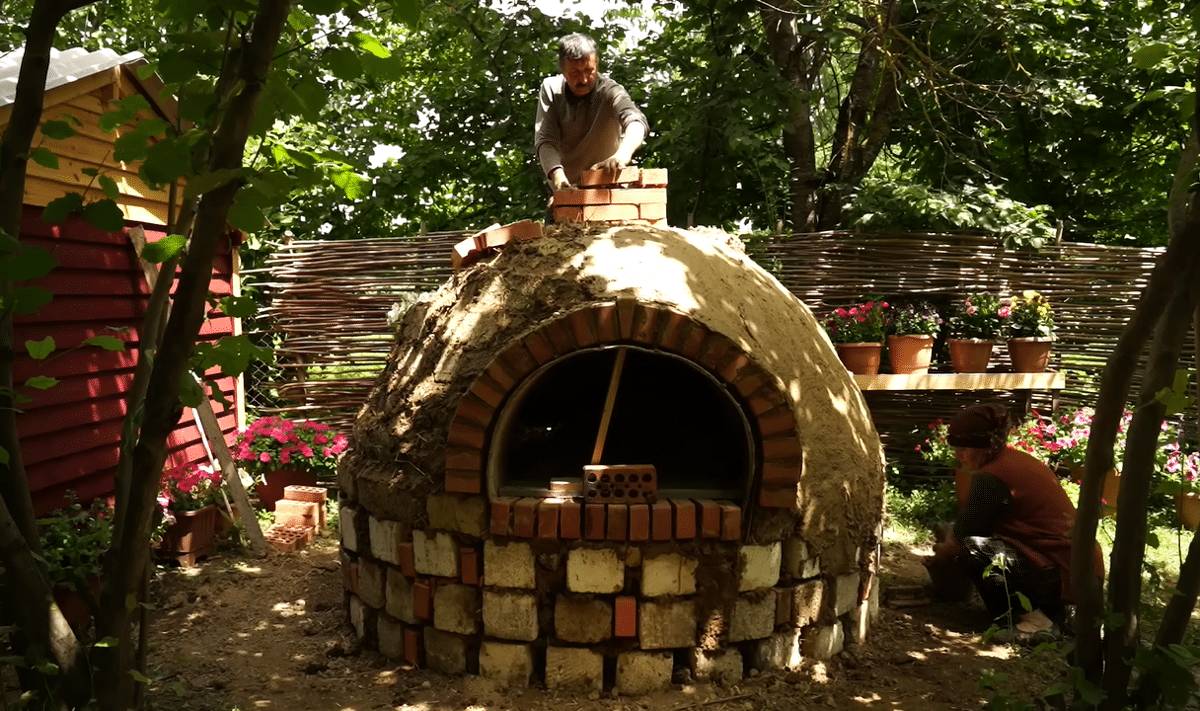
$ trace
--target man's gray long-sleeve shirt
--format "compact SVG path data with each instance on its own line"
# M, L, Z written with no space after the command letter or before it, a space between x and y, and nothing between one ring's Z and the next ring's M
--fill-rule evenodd
M579 97L571 93L562 74L544 79L541 87L535 121L534 151L546 176L556 167L563 166L567 179L573 184L577 183L581 173L592 165L610 157L617 150L625 128L638 121L648 128L648 122L622 86L605 75L598 76L594 89L587 96Z

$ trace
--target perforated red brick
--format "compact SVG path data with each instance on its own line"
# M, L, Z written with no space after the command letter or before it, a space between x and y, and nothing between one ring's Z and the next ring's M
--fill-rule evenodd
M695 505L690 500L680 499L670 499L675 520L675 538L681 540L695 539L697 533Z
M540 499L529 497L518 499L514 506L514 513L513 534L518 537L525 538L531 538L535 535L536 525L536 513Z
M607 532L605 526L605 505L601 504L586 504L584 508L585 518L585 523L584 538L588 540L603 540Z
M651 509L652 523L652 538L656 541L667 541L672 539L674 535L673 515L672 506L670 502L666 500L661 500L652 505Z
M668 169L652 169L642 168L637 183L642 186L668 186Z
M327 501L328 492L324 487L314 486L290 485L284 488L284 498L289 500L298 501L313 502L319 504L323 504Z

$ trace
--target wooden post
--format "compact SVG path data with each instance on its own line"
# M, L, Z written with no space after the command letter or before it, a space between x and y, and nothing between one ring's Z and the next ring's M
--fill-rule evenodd
M590 463L594 465L600 464L613 410L615 405L615 399L626 355L626 348L619 348L615 359L597 436Z

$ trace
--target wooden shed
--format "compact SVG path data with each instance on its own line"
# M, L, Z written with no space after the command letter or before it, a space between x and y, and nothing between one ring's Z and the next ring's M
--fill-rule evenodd
M59 506L68 490L86 500L112 492L127 394L137 357L138 332L150 293L127 232L141 227L150 242L166 235L168 192L151 188L138 177L138 165L112 160L113 141L146 116L107 132L100 127L100 116L110 110L109 102L137 93L143 94L158 117L172 122L175 104L162 96L158 81L138 79L136 68L146 63L138 53L119 55L110 50L89 51L79 48L53 52L47 85L43 121L69 118L77 133L66 140L51 140L38 133L33 146L43 145L59 156L56 170L29 162L20 237L24 242L45 247L56 257L57 267L37 284L55 293L52 301L32 316L17 317L14 327L18 352L13 373L18 386L34 374L56 377L60 383L46 391L25 391L33 397L18 416L18 432L37 512L43 513ZM40 219L44 205L68 192L83 192L87 202L102 197L92 169L115 180L126 225L122 232L106 233L74 217L60 225L48 225ZM209 461L208 445L194 422L194 413L188 408L170 438L168 466ZM226 242L215 260L210 291L217 296L239 293L237 245ZM213 405L227 437L236 431L244 414L241 379L223 378L219 385L232 406ZM9 119L22 54L20 50L0 58L0 131ZM212 311L200 335L207 340L241 332L239 321ZM114 333L128 342L124 352L111 352L92 347L70 350L91 336ZM35 361L24 354L23 342L53 336L58 349L49 360Z

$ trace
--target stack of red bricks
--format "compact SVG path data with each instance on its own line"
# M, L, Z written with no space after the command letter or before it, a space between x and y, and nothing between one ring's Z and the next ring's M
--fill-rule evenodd
M504 225L494 224L457 243L453 249L451 257L452 267L456 270L469 265L481 258L493 253L511 242L524 241L540 238L543 233L542 224L531 220L524 220Z
M651 504L585 503L567 499L531 497L521 498L500 496L492 499L490 505L490 531L493 535L532 539L637 542L660 541L686 541L702 539L736 541L742 538L742 511L740 506L728 501L673 498L661 500Z
M323 487L291 485L284 488L285 498L277 501L275 508L275 522L265 533L266 540L272 547L281 552L290 552L303 548L325 529L325 507L327 492Z
M667 190L667 169L643 169L630 167L620 170L600 170L584 171L577 188L559 191L554 194L551 204L553 218L556 223L582 222L625 223L666 226Z

